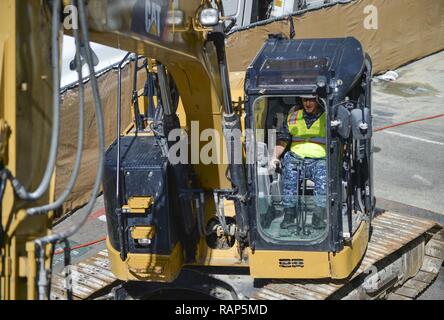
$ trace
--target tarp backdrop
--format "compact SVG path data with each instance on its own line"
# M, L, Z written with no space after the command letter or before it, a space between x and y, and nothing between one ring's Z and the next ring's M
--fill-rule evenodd
M356 0L346 4L340 4L304 14L293 18L296 32L296 38L320 38L353 36L360 40L365 50L372 57L375 73L396 68L411 61L444 49L444 0ZM232 34L229 38L227 44L227 53L230 71L245 71L270 33L283 33L288 36L290 29L290 21L279 21L263 26ZM368 29L364 26L366 22L373 26L377 25L377 29Z
M85 87L85 135L82 162L80 173L73 191L63 206L62 211L56 215L59 216L83 205L88 201L92 190L97 169L98 147L98 140L95 117L94 104L90 83L87 83ZM62 96L60 145L57 162L56 175L56 196L60 195L63 191L70 177L71 172L74 165L78 130L79 104L78 87L67 91ZM110 70L99 77L99 89L101 97L103 110L105 129L106 146L110 145L116 137L117 119L117 114L116 110L117 102L117 83L118 75L117 70ZM126 66L122 71L122 130L131 123L131 109L132 77L133 71L132 64ZM139 82L143 86L142 77Z

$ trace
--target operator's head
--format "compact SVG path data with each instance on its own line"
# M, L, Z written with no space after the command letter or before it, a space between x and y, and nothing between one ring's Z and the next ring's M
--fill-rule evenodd
M315 114L319 112L320 111L320 107L319 104L315 98L302 98L303 107L305 111L309 114Z

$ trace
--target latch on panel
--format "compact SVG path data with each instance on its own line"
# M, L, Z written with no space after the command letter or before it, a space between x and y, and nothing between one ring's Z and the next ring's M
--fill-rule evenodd
M136 226L131 229L131 237L134 239L151 239L154 237L155 233L155 227L153 226Z
M128 204L123 206L122 208L125 212L130 213L142 214L146 212L146 210L152 206L154 202L154 201L153 197L132 197L128 200Z
M139 246L146 247L150 246L155 235L155 227L153 226L136 226L131 229L131 236L135 241L135 243Z

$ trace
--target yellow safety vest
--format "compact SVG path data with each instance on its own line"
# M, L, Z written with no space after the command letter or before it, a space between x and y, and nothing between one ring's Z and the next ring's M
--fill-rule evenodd
M289 114L288 119L288 129L292 138L291 151L298 156L302 158L313 158L315 159L326 158L326 116L325 112L314 122L312 126L308 129L305 121L303 117L304 112L302 109Z

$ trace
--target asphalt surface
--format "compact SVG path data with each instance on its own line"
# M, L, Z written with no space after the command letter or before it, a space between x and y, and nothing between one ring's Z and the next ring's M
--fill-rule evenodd
M421 209L435 213L435 220L442 221L444 216L444 117L389 129L374 134L374 167L375 193L380 205L392 204L395 210L397 203ZM375 81L373 93L373 105L374 127L379 128L402 122L444 114L444 51L398 69L399 77L395 82ZM434 299L444 300L444 268L441 268L440 275L434 283L420 298L425 300ZM398 206L401 212L403 206ZM430 213L428 218L433 217Z
M376 197L390 200L444 214L444 117L390 129L375 133L374 138L374 166L375 188ZM444 114L444 51L404 67L398 70L400 77L396 82L374 82L373 104L374 126L378 128L393 124L440 114Z
M106 219L104 213L104 209L103 196L100 196L97 200L94 208L89 218L81 229L70 238L69 239L71 249L76 246L81 245L98 240L106 236L107 232L106 225ZM71 263L75 264L89 257L93 256L102 250L106 248L105 242L99 242L99 243L89 246L77 249L73 249L71 252ZM54 229L55 233L59 231L81 222L86 213L83 207L81 208L58 224ZM63 254L57 254L54 256L53 269L54 272L60 272L63 268L64 265ZM61 250L64 246L60 246L56 251Z
M444 222L444 117L385 130L374 134L374 167L375 191L379 206L401 212L406 211L410 214L417 215ZM395 82L375 81L373 91L373 104L374 128L379 128L394 124L444 113L444 51L398 69L399 76ZM106 222L103 212L103 197L99 197L92 217L79 232L70 239L72 246L96 240L106 235ZM444 267L437 280L419 299L444 299ZM73 251L73 264L92 255L105 248L104 242L95 245ZM58 225L57 229L64 228L81 220L84 213L82 208ZM63 263L60 255L55 261L55 271L61 270Z

